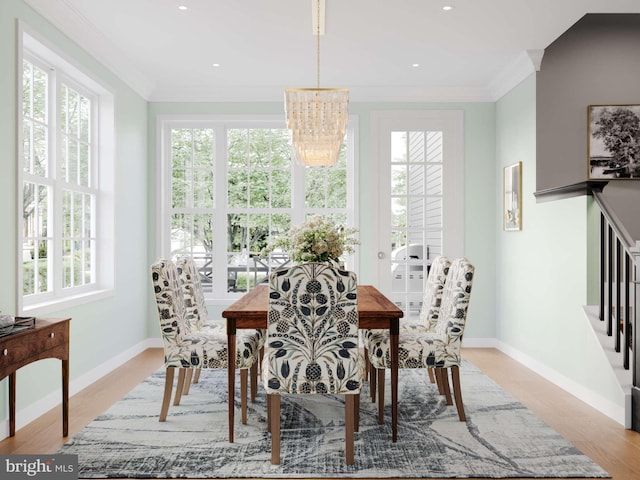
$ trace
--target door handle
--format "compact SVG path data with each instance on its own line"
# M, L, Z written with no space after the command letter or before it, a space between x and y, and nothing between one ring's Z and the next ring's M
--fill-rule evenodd
M385 253L383 251L379 251L377 255L380 260L384 259L385 257Z

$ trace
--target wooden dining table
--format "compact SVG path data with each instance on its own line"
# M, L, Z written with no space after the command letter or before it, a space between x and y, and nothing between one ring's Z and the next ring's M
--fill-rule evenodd
M398 364L399 319L404 316L401 310L375 287L368 285L358 285L357 292L359 323L359 329L386 329L390 331L391 349L391 371L392 441L397 442ZM268 285L258 285L240 298L221 314L227 321L228 363L228 388L229 442L234 443L234 412L236 341L236 330L241 329L266 329L269 300L268 296L269 290Z

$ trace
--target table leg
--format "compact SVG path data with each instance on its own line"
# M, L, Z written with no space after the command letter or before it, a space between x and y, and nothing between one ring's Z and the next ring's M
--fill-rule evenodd
M69 359L63 359L62 362L62 412L63 432L63 436L66 437L68 436L69 402Z
M14 373L9 374L9 419L10 437L13 437L15 434L15 421L16 413L15 415L16 405L16 372L12 372Z
M236 335L235 320L231 319L227 319L227 327L228 339L227 343L228 351L228 407L229 411L228 415L229 427L229 442L234 443L234 404L235 382L236 345Z
M397 318L392 319L390 330L391 344L391 367L392 419L392 442L397 442L398 396L398 379L399 357L398 353L399 347L399 319Z

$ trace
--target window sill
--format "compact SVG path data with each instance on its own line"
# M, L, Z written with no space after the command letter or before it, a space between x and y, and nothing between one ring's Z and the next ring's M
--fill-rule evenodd
M56 312L111 297L115 295L115 289L104 289L102 290L97 290L72 296L50 300L44 302L31 304L22 307L21 315L40 316L44 316Z

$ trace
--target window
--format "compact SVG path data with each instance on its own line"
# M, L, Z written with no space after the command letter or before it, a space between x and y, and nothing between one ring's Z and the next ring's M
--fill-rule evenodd
M222 299L235 296L266 280L268 273L274 268L288 264L287 252L274 252L267 258L260 258L260 252L270 240L286 233L292 225L303 222L308 215L321 214L330 218L338 225L355 226L353 126L347 135L337 165L330 167L304 168L291 163L290 134L283 124L283 119L193 119L160 118L162 162L161 187L162 219L159 250L171 258L181 253L193 256L199 269L204 290L208 297Z
M99 235L108 235L112 206L104 197L112 188L113 177L109 155L101 143L105 137L112 137L112 98L104 89L28 33L22 32L20 95L19 109L20 133L18 167L21 189L18 205L19 249L19 267L20 310L40 313L60 307L60 302L79 303L98 293L102 295L113 286L113 270L105 266L113 263L113 251Z

